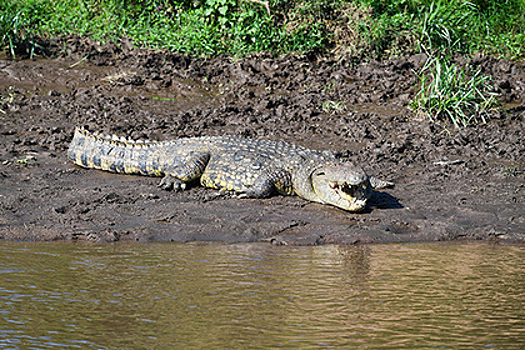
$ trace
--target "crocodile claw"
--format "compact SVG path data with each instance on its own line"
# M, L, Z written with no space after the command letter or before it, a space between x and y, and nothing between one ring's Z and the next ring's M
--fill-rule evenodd
M185 182L170 175L166 175L161 181L158 186L164 190L169 191L173 190L177 192L185 190L187 186Z

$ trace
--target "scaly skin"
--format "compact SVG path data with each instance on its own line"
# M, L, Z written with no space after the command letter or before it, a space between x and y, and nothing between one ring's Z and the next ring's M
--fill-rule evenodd
M188 138L162 142L134 141L114 136L107 136L91 133L84 129L76 128L68 153L69 160L82 167L121 173L163 177L159 186L165 189L184 190L187 182L199 179L201 184L206 187L237 192L242 196L258 198L267 197L276 192L285 195L297 195L307 200L335 206L348 211L359 211L364 209L372 191L372 185L376 188L391 186L391 183L370 177L360 168L349 163L340 161L330 152L321 152L286 143L266 140L255 140L229 136Z

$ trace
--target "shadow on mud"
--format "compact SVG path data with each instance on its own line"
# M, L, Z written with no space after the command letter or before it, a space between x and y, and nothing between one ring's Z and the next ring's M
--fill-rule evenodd
M406 208L399 202L398 198L397 198L386 192L382 192L374 191L369 201L368 207L375 209L375 208L380 209L401 209Z

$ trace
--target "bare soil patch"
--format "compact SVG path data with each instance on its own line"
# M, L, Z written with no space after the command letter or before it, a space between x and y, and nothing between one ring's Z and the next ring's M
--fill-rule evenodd
M293 56L273 57L259 54L238 61L225 56L206 60L165 52L127 49L125 45L102 45L76 38L68 38L63 45L49 44L48 50L60 58L16 61L3 58L0 67L0 240L87 240L109 242L122 240L183 242L203 240L235 242L265 241L292 244L352 244L356 243L476 239L516 242L525 242L525 103L525 64L483 57L474 57L475 65L494 77L508 112L486 124L455 130L414 118L407 105L416 92L414 71L422 66L426 57L418 55L390 61L357 64L350 62L315 62ZM160 179L119 175L77 168L68 162L65 154L75 126L85 126L92 130L135 138L162 140L191 136L231 134L255 138L281 139L316 149L331 149L361 165L368 173L396 183L396 188L377 193L367 211L356 214L290 197L277 196L267 199L239 199L217 196L215 191L194 186L183 193L166 192L155 187Z

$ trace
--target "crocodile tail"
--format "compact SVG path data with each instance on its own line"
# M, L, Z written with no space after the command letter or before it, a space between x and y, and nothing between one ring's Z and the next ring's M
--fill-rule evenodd
M164 174L159 163L159 159L154 149L159 143L146 141L135 141L115 136L100 135L92 133L82 128L76 128L73 139L68 150L68 158L74 163L82 167L126 174L136 174L154 176L163 176Z

